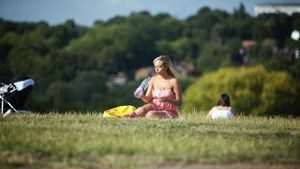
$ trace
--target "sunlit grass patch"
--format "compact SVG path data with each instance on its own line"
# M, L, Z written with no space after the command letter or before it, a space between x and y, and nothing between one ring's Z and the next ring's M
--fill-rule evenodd
M242 116L227 120L212 120L196 113L182 115L179 119L173 120L166 119L162 120L156 119L103 119L100 114L95 113L85 114L75 113L58 114L54 113L48 114L29 114L25 115L13 114L5 118L0 118L0 164L7 167L19 166L32 167L47 166L52 169L61 166L93 167L100 166L107 168L138 168L142 166L156 165L167 163L200 164L256 163L285 164L299 164L300 154L300 120L296 118L286 118L248 117Z

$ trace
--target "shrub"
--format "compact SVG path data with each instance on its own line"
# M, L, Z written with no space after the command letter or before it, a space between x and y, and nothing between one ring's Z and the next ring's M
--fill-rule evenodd
M246 115L299 115L300 106L296 103L300 98L299 82L293 79L290 74L282 71L272 71L268 72L263 66L254 66L256 67L244 68L231 68L221 69L215 72L205 74L188 87L184 94L183 98L184 102L182 108L183 112L202 111L208 111L211 107L215 105L219 96L223 91L229 94L231 98L231 105L237 112L241 112Z

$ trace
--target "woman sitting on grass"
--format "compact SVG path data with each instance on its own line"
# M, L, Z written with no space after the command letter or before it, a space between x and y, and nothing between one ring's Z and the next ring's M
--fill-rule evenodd
M182 103L182 94L180 84L174 73L173 68L171 61L169 57L165 55L161 55L153 60L155 70L155 74L151 79L145 96L142 92L137 97L141 98L146 104L144 106L137 108L135 112L126 117L133 118L139 117L154 118L177 118L178 116L177 106L180 106Z
M236 116L236 112L234 111L232 107L230 107L230 98L228 94L224 93L222 93L219 98L216 106L213 107L209 112L207 116L208 117L213 119L226 118L230 118L234 116Z

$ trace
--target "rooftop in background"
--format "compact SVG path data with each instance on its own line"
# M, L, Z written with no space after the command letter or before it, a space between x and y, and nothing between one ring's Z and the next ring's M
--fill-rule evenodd
M300 13L300 3L295 4L295 3L291 4L261 4L255 5L254 10L256 16L265 13L285 13L289 15L292 15L294 13Z

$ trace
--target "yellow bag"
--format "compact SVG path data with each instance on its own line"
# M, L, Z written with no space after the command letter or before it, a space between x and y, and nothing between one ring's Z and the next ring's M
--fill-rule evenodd
M123 105L125 106L120 106L107 110L105 110L102 117L105 118L119 118L129 114L135 111L137 107L129 105Z

